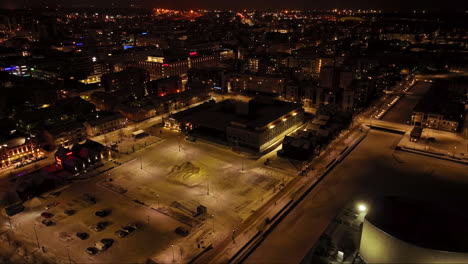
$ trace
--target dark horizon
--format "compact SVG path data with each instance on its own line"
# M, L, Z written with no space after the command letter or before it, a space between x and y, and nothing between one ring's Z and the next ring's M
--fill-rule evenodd
M266 5L264 1L256 0L247 1L243 0L226 2L222 2L211 0L203 0L194 2L186 0L173 1L169 0L154 1L144 0L126 1L106 0L97 2L93 1L59 0L27 0L21 1L7 0L0 3L0 8L9 9L19 9L25 7L37 8L44 7L53 7L58 5L67 8L72 8L93 7L100 8L127 7L131 6L143 8L165 8L186 10L189 9L215 9L226 10L233 9L237 10L242 9L275 10L286 9L309 10L320 9L318 10L337 9L351 9L353 10L362 9L366 10L373 9L381 10L385 12L394 12L392 11L406 12L416 10L420 11L422 10L444 12L467 12L468 8L462 1L451 0L447 1L433 1L411 0L407 1L401 0L392 1L378 0L374 1L370 0L357 1L329 0L320 0L312 2L301 0L292 0L288 1L272 0Z

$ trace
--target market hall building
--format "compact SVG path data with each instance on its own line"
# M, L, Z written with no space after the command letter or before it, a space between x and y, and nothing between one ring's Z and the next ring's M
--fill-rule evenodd
M218 103L211 101L190 109L174 114L163 120L165 127L183 131L187 131L191 135L231 146L236 146L248 148L256 151L261 152L283 139L285 135L295 130L303 124L304 116L304 111L300 104L287 102L265 97L257 97L246 102L234 100L225 100Z

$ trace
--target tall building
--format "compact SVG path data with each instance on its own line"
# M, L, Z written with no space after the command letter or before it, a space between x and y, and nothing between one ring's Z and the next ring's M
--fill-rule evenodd
M144 96L147 92L146 91L146 84L149 80L149 75L146 70L134 67L129 67L124 70L120 72L106 74L101 77L101 82L106 91L116 91L123 90L135 96L140 97Z

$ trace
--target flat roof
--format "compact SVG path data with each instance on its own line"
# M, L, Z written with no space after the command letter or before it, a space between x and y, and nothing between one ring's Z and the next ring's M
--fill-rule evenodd
M424 248L450 252L468 252L468 219L457 212L453 210L426 202L406 197L388 196L374 201L365 219L388 234L408 243Z
M251 129L261 128L283 116L297 109L301 109L300 105L269 98L258 97L249 101L248 105L243 102L229 99L216 103L206 103L190 109L175 114L171 117L181 122L188 122L205 127L223 130L232 123L236 123L242 126L243 125Z

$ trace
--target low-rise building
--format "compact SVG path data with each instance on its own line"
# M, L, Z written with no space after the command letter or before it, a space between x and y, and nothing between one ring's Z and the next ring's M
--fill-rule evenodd
M457 132L459 127L460 122L462 122L464 118L465 105L462 103L451 99L451 97L447 88L446 83L435 83L418 103L414 109L411 118L411 125L415 126L419 126L451 132Z
M231 100L227 100L216 103L212 102L203 104L194 108L183 111L169 117L164 120L165 126L188 131L194 135L221 142L234 147L245 147L260 152L266 149L282 139L287 134L302 125L304 117L304 111L300 105L264 97L258 97L247 102Z
M65 146L74 144L84 140L87 138L86 130L82 123L75 121L66 122L60 123L51 127L48 127L43 130L43 134L46 141L51 147Z
M89 136L95 136L115 130L124 127L126 123L126 119L119 113L109 112L97 112L91 116L93 118L85 122L84 125Z

